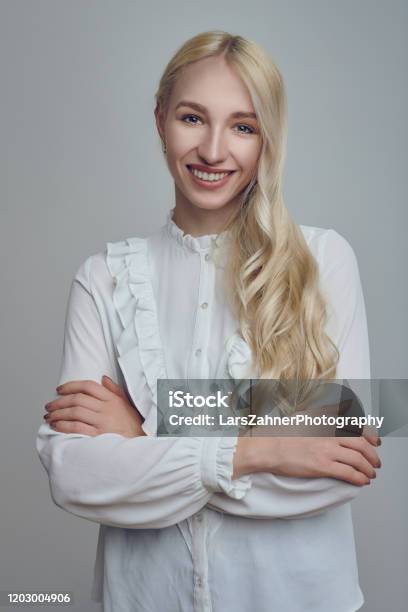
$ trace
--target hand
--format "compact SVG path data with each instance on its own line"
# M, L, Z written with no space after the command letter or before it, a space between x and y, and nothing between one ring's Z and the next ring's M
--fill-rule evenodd
M134 437L142 435L146 435L141 426L142 418L137 409L130 403L124 390L108 377L103 376L101 384L91 380L83 380L69 381L57 388L58 393L62 396L44 405L49 415L47 422L57 431L65 433L76 433L95 436L105 433L117 433L125 437Z
M334 437L334 428L316 428L320 437L310 437L303 435L308 433L306 427L268 426L252 427L251 433L256 437L248 437L250 431L241 432L234 457L233 466L233 479L245 474L259 472L269 472L286 476L303 477L330 477L339 479L359 486L370 483L370 479L377 477L374 469L382 466L377 452L372 448L382 443L375 429L365 427L361 437ZM332 406L325 406L326 413Z
M369 484L371 479L377 477L374 468L381 468L381 462L377 453L370 442L364 437L292 437L268 437L252 438L256 447L257 455L260 460L258 471L265 471L281 475L297 477L330 477L345 481L358 486Z
M378 434L373 428L364 427L359 437L335 436L335 425L314 427L302 425L280 426L257 426L245 431L241 431L233 461L233 479L247 473L260 472L269 472L280 475L296 477L328 477L340 479L355 485L369 484L371 479L377 477L374 468L381 467L381 462L377 453L373 447L382 444ZM305 412L311 416L334 416L345 413L350 407L348 399L335 404L320 406L310 405ZM249 434L256 437L248 437Z

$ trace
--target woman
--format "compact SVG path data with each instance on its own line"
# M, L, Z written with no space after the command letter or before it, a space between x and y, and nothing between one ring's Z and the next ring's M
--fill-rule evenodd
M157 437L157 379L238 378L256 374L259 378L294 379L370 378L367 324L357 263L351 245L335 231L294 224L282 200L282 178L286 136L286 103L282 77L270 58L253 42L218 30L197 35L182 46L168 64L159 84L155 117L167 163L175 184L175 205L162 228L147 238L134 237L107 245L106 250L86 258L73 280L69 299L58 397L46 405L49 420L38 431L37 450L49 477L53 502L71 513L100 524L93 594L107 612L276 611L352 612L364 602L358 582L350 502L373 477L380 462L375 448L377 436L329 438L286 437Z

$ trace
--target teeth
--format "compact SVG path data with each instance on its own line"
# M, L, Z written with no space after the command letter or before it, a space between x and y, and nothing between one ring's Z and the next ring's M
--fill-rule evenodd
M210 173L202 172L193 168L190 168L190 171L196 176L202 180L208 181L210 182L219 180L223 178L229 174L228 172L226 173Z

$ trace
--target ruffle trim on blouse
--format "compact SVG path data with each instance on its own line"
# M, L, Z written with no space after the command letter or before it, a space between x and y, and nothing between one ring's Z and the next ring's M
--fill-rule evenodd
M253 365L252 356L252 352L246 341L245 341L238 330L226 341L227 363L227 372L231 378L236 379L257 378L257 370Z
M232 498L237 499L243 498L252 485L252 479L250 474L243 475L236 479L232 480L232 471L233 457L238 441L238 437L234 436L235 437L223 437L220 441L217 454L216 471L217 480L220 486L225 493Z
M136 406L144 418L143 429L149 435L157 435L157 380L167 378L158 326L158 322L153 292L148 272L147 241L143 238L133 237L113 243L107 242L107 264L115 283L113 294L113 302L122 324L123 330L116 342L119 355L118 360L129 391Z
M218 247L227 240L227 231L217 234L210 234L198 236L193 236L190 234L186 233L177 225L173 219L175 208L174 206L167 214L166 227L170 237L180 244L180 246L185 247L195 252L204 251Z

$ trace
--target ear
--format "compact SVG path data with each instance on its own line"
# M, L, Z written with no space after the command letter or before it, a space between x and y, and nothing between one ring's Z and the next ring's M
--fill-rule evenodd
M164 138L164 119L159 106L157 103L156 106L154 113L155 115L156 124L160 137L163 142Z

